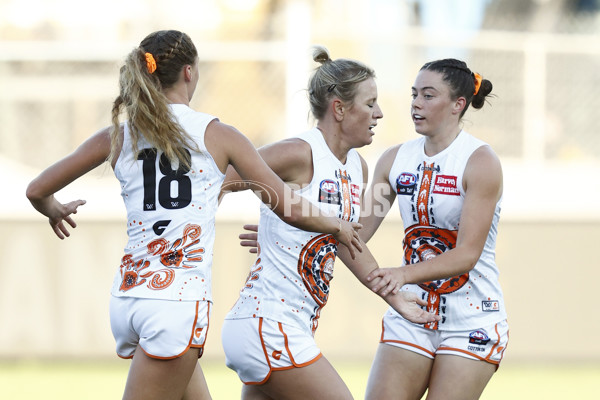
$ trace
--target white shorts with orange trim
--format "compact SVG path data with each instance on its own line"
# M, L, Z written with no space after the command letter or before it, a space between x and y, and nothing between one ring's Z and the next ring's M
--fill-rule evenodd
M475 329L460 331L444 331L427 329L422 326L411 323L396 314L388 312L383 317L381 342L415 352L432 359L438 354L451 354L471 359L485 361L492 364L499 365L503 357L509 338L508 322L504 320L496 324Z
M321 353L311 334L292 326L264 318L245 318L241 319L225 319L222 329L222 343L226 358L226 365L237 373L241 381L245 384L263 384L268 380L272 371L283 370L310 365L321 357Z
M191 347L200 349L199 358L202 355L209 325L211 303L206 301L176 301L112 296L110 303L110 315L111 327L116 343L116 352L120 358L132 358L138 344L149 357L160 359L169 359L176 358L182 355Z

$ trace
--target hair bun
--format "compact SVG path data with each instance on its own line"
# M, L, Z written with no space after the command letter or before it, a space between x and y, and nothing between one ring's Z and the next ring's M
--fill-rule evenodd
M318 46L314 46L313 55L313 60L321 64L322 64L333 61L331 59L328 51L325 47L317 45Z

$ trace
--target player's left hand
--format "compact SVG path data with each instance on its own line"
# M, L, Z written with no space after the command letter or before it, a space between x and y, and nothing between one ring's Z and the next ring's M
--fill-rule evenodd
M245 233L239 234L240 244L243 247L249 247L249 252L255 254L258 252L258 224L245 224L242 228L249 232Z
M422 324L439 321L441 317L431 312L422 309L421 306L427 307L427 302L419 297L416 293L404 291L399 292L401 293L387 297L386 300L393 308L405 318L413 323Z
M402 286L406 283L404 277L401 267L396 267L392 268L378 268L370 272L366 279L369 283L368 285L371 290L383 297L389 294L397 294Z
M49 220L49 224L55 233L61 240L70 236L70 233L65 224L65 222L74 229L77 225L70 215L77 213L77 208L86 203L85 200L76 200L64 204L54 201L55 203L54 212L50 213Z

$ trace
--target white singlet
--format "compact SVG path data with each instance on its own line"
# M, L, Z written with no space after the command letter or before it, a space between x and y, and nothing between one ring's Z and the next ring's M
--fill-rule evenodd
M115 174L121 185L121 192L127 212L128 241L120 267L115 276L111 294L117 296L186 301L211 301L211 269L215 231L214 221L220 189L224 176L205 147L204 136L207 125L217 117L195 111L183 104L170 104L171 109L180 124L196 143L200 151L189 150L191 154L191 169L169 162L162 153L158 153L143 139L137 144L140 151L136 160L131 148L131 140L128 125L125 124L124 141L120 155L115 166Z
M252 317L264 317L305 330L313 336L318 324L318 317L328 298L330 281L333 277L333 267L337 252L337 242L332 235L300 230L285 223L269 209L262 204L258 233L259 253L245 285L241 290L239 298L225 319L236 319ZM345 220L358 221L360 214L360 196L363 189L363 173L360 157L356 151L352 150L348 153L346 163L342 164L331 152L319 130L315 128L297 136L310 144L312 150L313 168L313 176L311 182L296 192L317 206L327 215L334 215Z
M455 247L465 193L463 187L463 174L469 158L475 149L487 144L462 130L449 147L432 157L427 156L424 151L425 137L407 142L400 147L390 170L389 183L396 190L399 207L405 230L403 265L412 264L427 260ZM499 273L495 261L495 248L501 198L496 205L491 227L480 258L473 269L469 273L451 278L418 284L405 285L403 289L415 292L428 302L428 310L442 317L441 321L427 324L426 328L445 330L461 330L494 324L507 318L503 298L498 278Z

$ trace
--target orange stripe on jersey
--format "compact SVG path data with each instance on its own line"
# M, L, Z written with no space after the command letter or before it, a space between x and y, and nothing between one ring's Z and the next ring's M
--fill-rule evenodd
M341 184L342 197L341 202L342 200L342 208L343 212L342 219L349 221L351 217L351 192L348 178L347 171L338 170Z
M419 224L426 226L430 225L429 210L429 196L433 173L434 163L428 165L425 161L423 164L423 174L417 200L417 209Z
M439 309L441 296L437 292L433 291L429 291L427 298L427 311L436 315L439 315ZM423 325L428 329L437 330L440 324L436 321L432 321Z

